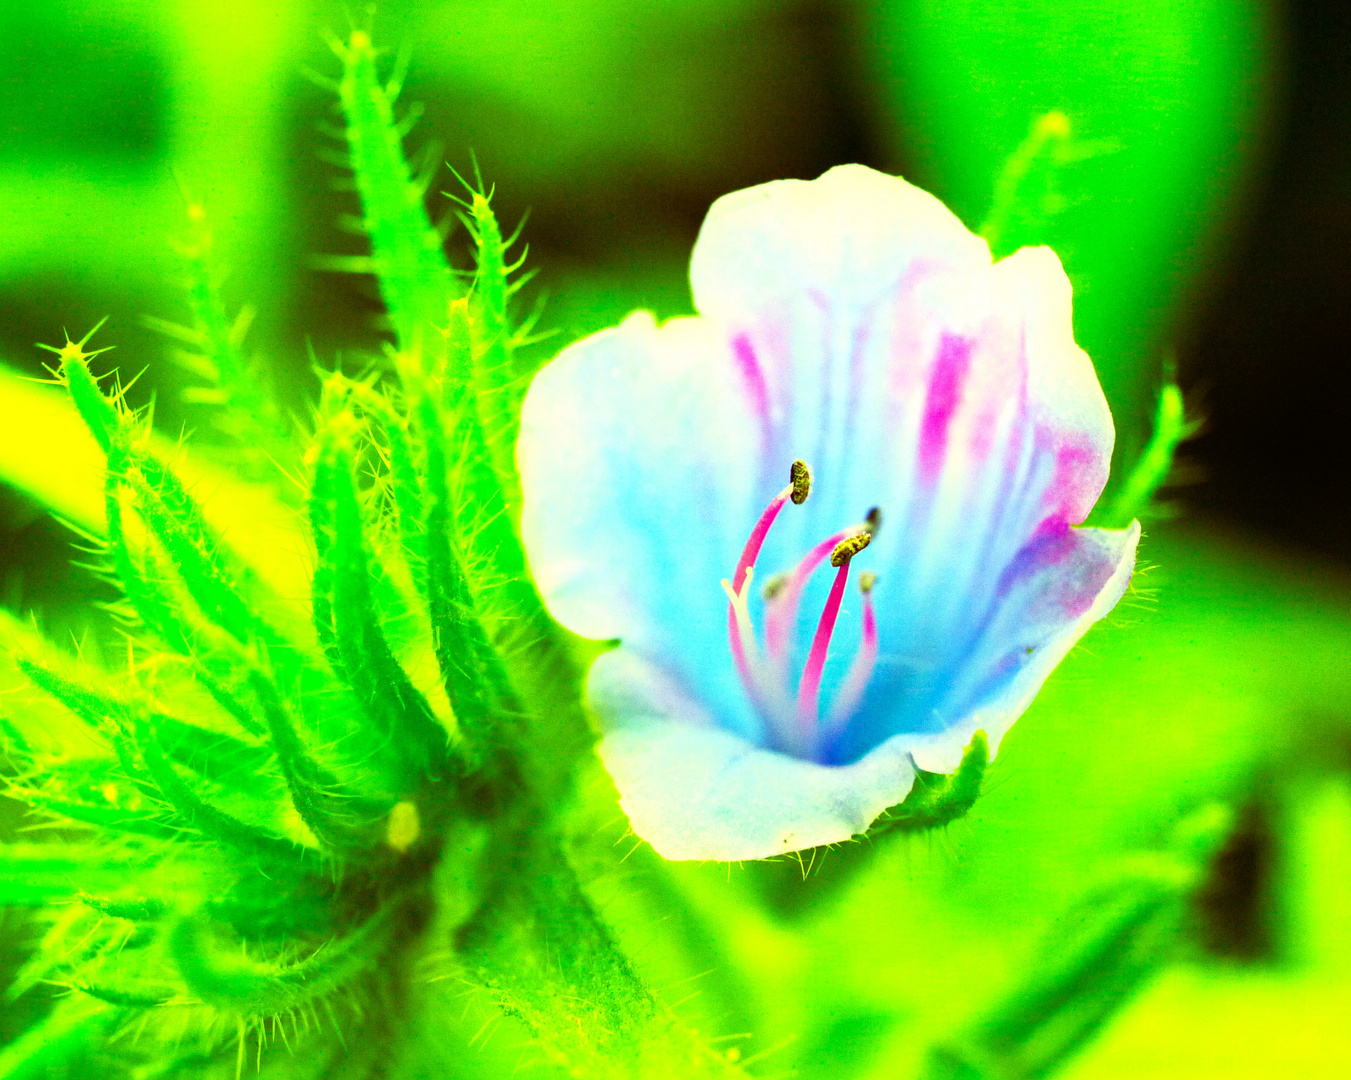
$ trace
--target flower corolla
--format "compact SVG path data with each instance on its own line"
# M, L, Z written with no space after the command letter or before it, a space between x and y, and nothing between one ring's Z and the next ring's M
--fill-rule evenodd
M693 250L691 276L697 315L658 324L645 312L568 347L537 375L524 403L517 456L524 490L522 531L533 574L552 615L577 635L619 642L594 662L586 690L602 729L601 753L635 832L669 859L750 860L849 839L907 796L917 769L951 773L976 731L985 731L992 751L1073 644L1121 598L1132 573L1139 530L1078 529L1105 485L1115 432L1091 361L1072 339L1070 283L1049 248L1026 248L1000 261L935 198L902 180L859 166L839 166L813 181L778 181L727 195L713 205Z

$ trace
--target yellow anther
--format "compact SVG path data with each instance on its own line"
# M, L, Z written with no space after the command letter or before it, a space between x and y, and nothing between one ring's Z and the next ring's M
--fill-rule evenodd
M859 590L866 595L871 592L876 582L876 574L871 571L865 571L861 573L859 580Z
M809 466L801 458L793 461L790 470L790 480L792 487L791 501L798 506L804 503L810 494L812 475Z
M831 565L836 568L841 567L870 544L872 537L871 532L863 531L847 538L839 543L834 549L830 558Z

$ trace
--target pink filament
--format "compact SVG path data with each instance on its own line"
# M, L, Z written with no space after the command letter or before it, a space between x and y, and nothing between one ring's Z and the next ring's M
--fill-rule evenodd
M819 736L819 744L824 747L838 735L861 702L875 667L878 650L878 639L875 613L870 590L862 593L863 600L862 621L862 640L858 651L834 699L829 723Z
M840 565L816 630L799 686L798 695L798 715L801 737L809 745L814 739L819 716L820 684L831 638L836 622L848 576L850 561L846 560Z
M744 585L748 569L754 566L769 530L784 505L793 493L793 485L789 484L772 499L758 520L746 542L731 581L732 591L739 595ZM747 659L734 607L729 601L728 612L728 636L735 665L744 688L754 701L761 697Z
M755 564L768 532L784 504L792 496L794 486L790 484L773 498L761 515L747 540L731 581L733 590L739 595L743 585L747 568Z
M817 544L795 567L781 590L766 607L765 616L766 653L773 668L781 673L786 673L788 662L788 650L802 594L807 582L817 567L829 557L839 543L858 532L861 527L855 526L839 532Z

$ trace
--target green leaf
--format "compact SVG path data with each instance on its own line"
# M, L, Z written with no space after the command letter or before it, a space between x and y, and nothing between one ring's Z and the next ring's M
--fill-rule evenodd
M338 662L334 671L347 682L374 732L378 733L398 760L405 791L416 790L422 778L451 772L450 736L399 664L384 634L370 590L370 563L364 540L362 516L353 479L350 451L331 423L320 434L319 455L315 464L310 506L318 560L315 583L316 623L321 642Z
M274 1015L301 1008L333 993L379 963L396 904L392 904L347 935L296 960L254 960L235 947L221 949L211 922L200 913L179 919L169 934L168 949L189 989L204 1002L247 1014Z
M959 1035L930 1049L925 1080L1035 1080L1052 1074L1096 1033L1169 957L1186 904L1233 824L1229 808L1211 805L1198 810L1177 828L1167 850L1127 857L1082 894L1058 919L1006 993Z
M215 840L253 857L292 866L301 865L310 861L312 854L295 842L245 823L209 804L188 786L164 755L155 720L136 720L136 737L142 760L164 799L176 809L186 824L204 836Z
M394 115L394 92L380 81L376 67L376 53L366 32L354 31L345 45L334 41L333 48L344 65L339 87L351 163L364 212L363 225L371 240L377 277L402 353L420 355L436 343L436 329L445 323L448 302L460 292L443 251L441 238L432 225L423 202L426 186L413 178L402 150L402 135Z
M1199 425L1186 419L1183 395L1176 384L1168 381L1161 389L1150 440L1113 500L1105 516L1108 527L1125 528L1134 520L1148 512L1154 493L1167 481L1178 445L1197 432Z
M143 855L105 845L75 845L45 843L41 844L0 844L0 905L25 907L40 906L72 897L86 890L101 891L114 886L143 861Z
M262 705L272 736L273 744L297 813L320 841L335 852L343 853L363 843L369 843L382 815L367 803L355 800L343 789L334 776L317 763L302 740L280 695L269 679L260 672L252 672L251 682Z

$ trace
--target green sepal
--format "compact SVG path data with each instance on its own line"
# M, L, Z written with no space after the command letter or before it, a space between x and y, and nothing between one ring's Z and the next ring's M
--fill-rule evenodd
M914 784L904 801L881 814L866 835L872 838L887 832L920 832L942 827L964 816L972 807L980 795L989 762L989 746L985 731L976 731L973 736L956 770L951 774L931 773L916 768Z
M77 997L59 1003L47 1017L0 1050L0 1080L44 1080L65 1075L70 1059L95 1044L102 1033L120 1017L118 1011L107 1004Z
M129 421L120 408L120 398L110 400L103 394L87 363L96 353L85 353L82 348L89 336L79 343L68 342L59 350L54 350L60 358L60 374L65 383L73 404L98 444L106 453Z
M780 917L796 920L828 903L874 859L880 849L901 836L939 829L967 814L979 796L989 763L988 739L983 731L975 732L956 770L950 775L916 769L911 790L902 802L882 813L864 835L854 837L850 842L795 853L790 857L747 863L744 872L754 892Z
M188 298L194 324L190 330L157 319L145 322L198 351L177 356L181 367L206 380L209 385L187 387L182 395L187 402L221 406L215 426L237 443L242 453L234 455L237 463L256 475L265 475L269 450L285 454L286 427L263 369L245 359L241 345L252 319L252 311L244 308L233 320L228 313L219 286L222 275L214 254L214 237L204 205L187 196L188 233L186 243L176 245L186 264Z
M266 747L248 743L224 733L213 731L157 713L155 718L160 744L170 758L220 786L237 790L257 789L258 782L272 769L274 758Z
M1024 140L1006 160L996 178L990 209L978 232L987 242L995 258L1003 258L1022 247L1046 243L1048 230L1069 201L1060 189L1066 168L1111 149L1109 143L1085 142L1073 138L1071 119L1062 112L1052 111L1035 117Z
M136 922L152 922L162 917L169 911L169 906L163 899L154 897L107 897L83 892L77 897L81 902L101 913L110 917Z
M114 887L143 862L143 855L104 844L80 845L72 844L42 843L38 844L0 844L0 906L38 907L69 898L85 891L100 891Z
M14 657L17 669L36 686L57 700L93 730L107 739L127 777L143 786L151 783L150 776L137 757L134 739L129 727L129 717L124 704L79 684L41 663L21 655Z
M146 451L131 451L125 480L136 495L139 514L161 545L187 590L204 615L241 643L246 643L260 635L272 645L280 642L276 635L266 633L242 596L237 585L217 554L216 545L196 507L173 473Z
M515 506L519 501L519 485L514 459L520 401L523 395L513 364L513 344L508 321L507 302L511 292L506 254L509 243L504 239L486 193L474 189L470 194L468 219L474 243L476 271L472 296L475 315L474 397L483 433L505 504Z
M128 467L129 453L124 441L119 439L107 451L107 467L105 483L105 511L108 539L108 548L116 575L124 593L142 623L171 648L186 656L190 651L184 631L175 613L174 605L155 579L137 566L125 530L123 520L122 491L127 482L125 473Z
M231 659L211 655L220 650L205 646L200 628L191 625L182 607L162 584L156 571L153 552L147 549L143 554L147 569L137 566L123 524L122 490L127 484L126 470L130 453L120 440L109 452L105 496L108 544L115 572L125 594L142 623L160 638L169 648L192 661L195 677L222 709L250 734L261 735L265 729L227 684L228 676L218 678L212 669L232 669Z
M25 803L32 808L77 822L109 830L165 840L173 840L181 837L182 829L166 818L106 805L97 805L47 793L39 789L15 785L6 790L6 794Z
M481 620L457 537L447 477L449 467L440 412L430 396L422 396L415 409L426 458L426 487L424 527L427 559L426 593L435 653L447 693L472 760L476 765L496 756L496 751L515 742L508 731L520 709L501 659Z
M389 477L396 524L415 579L420 580L425 571L425 543L423 539L423 491L406 421L386 396L364 383L347 382L346 388L352 400L376 425L383 436L388 455Z
M73 979L65 981L64 985L84 995L112 1006L127 1009L147 1009L156 1008L170 1004L178 995L173 989L155 989L147 987L119 986Z

